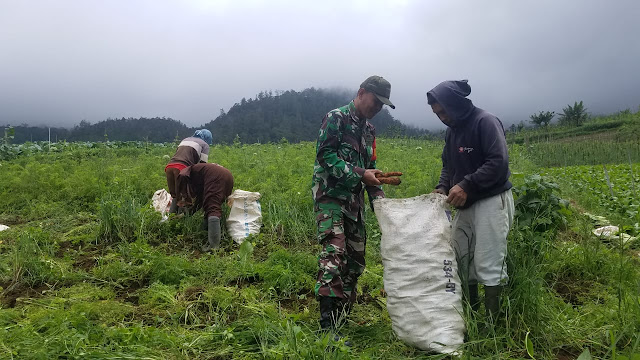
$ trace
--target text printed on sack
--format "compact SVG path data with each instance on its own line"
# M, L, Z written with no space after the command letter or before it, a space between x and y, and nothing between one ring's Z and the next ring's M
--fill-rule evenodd
M455 282L450 281L453 277L453 270L451 266L454 263L450 260L444 260L443 264L444 262L443 270L445 274L445 279L446 277L447 281L445 284L445 291L448 292L455 294L456 286Z

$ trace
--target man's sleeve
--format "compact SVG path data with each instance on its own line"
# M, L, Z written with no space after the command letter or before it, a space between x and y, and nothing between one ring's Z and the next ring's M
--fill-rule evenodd
M317 156L316 160L323 170L339 181L345 188L351 191L359 184L366 169L358 167L339 158L337 152L341 141L340 126L341 119L339 115L329 113L324 118L319 132L317 144Z
M382 186L379 185L375 186L366 186L365 188L368 194L369 200L372 201L378 198L384 198L385 196ZM376 169L377 155L376 149L375 130L372 131L374 137L372 145L372 157L369 163L368 169ZM371 203L371 207L373 210L373 206Z
M448 158L447 149L448 147L446 141L443 150L442 157L442 162L443 166L442 167L438 185L437 184L436 189L442 189L447 195L450 189L449 186L450 186L449 175L447 165L448 167L448 163L447 156Z
M474 173L466 175L459 184L468 194L482 192L493 187L498 184L507 180L509 168L508 151L504 130L500 121L496 117L485 118L480 125L481 146L482 150L485 155L484 163Z

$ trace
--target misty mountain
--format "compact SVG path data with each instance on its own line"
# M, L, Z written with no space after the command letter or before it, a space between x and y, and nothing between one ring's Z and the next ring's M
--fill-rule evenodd
M238 134L241 141L246 143L267 142L274 142L284 138L291 142L315 140L324 115L331 110L347 104L353 97L354 92L310 88L299 92L293 91L279 92L274 95L270 92L260 92L255 99L242 99L240 103L234 104L226 113L222 110L218 117L204 126L212 131L215 142L228 142ZM408 126L393 118L385 106L370 122L375 126L378 135L397 136L414 136L427 135L429 131Z
M260 92L255 98L243 99L234 105L226 112L221 109L218 117L202 126L191 128L177 120L165 117L108 119L94 124L84 121L70 129L56 127L52 128L23 125L15 126L15 134L12 143L21 143L29 141L48 141L50 132L52 141L135 141L168 142L181 139L190 135L197 129L204 127L212 131L214 143L232 143L237 135L242 143L262 143L279 141L283 138L290 142L307 141L315 140L324 115L329 111L346 104L351 100L354 92L342 90L323 90L311 88L302 91ZM419 136L428 135L429 131L405 125L394 118L385 107L370 121L376 128L378 136ZM0 131L7 127L0 127Z

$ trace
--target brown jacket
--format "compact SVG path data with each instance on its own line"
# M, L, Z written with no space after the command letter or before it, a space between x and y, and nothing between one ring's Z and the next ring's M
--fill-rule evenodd
M211 163L200 163L181 170L176 183L176 189L179 195L179 199L184 199L188 205L192 204L196 206L196 209L203 207L208 216L219 216L222 204L231 193L233 189L234 180L233 176L229 170L217 164Z

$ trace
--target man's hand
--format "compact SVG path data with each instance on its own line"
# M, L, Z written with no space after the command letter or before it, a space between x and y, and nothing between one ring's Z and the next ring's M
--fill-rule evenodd
M449 192L448 198L447 198L446 202L455 207L459 207L463 206L466 202L467 198L467 194L466 193L459 185L454 185Z
M381 185L381 182L376 178L375 174L380 173L382 173L382 171L377 169L366 169L361 181L366 185L368 186L372 186Z
M446 196L446 191L441 188L437 188L435 189L430 193L436 193L441 194Z

